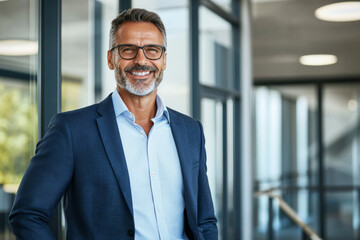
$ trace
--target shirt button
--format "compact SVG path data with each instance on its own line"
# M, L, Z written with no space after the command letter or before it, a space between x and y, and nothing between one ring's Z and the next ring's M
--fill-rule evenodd
M155 173L153 171L152 176L155 177Z
M134 230L130 229L128 231L128 235L130 236L134 236Z

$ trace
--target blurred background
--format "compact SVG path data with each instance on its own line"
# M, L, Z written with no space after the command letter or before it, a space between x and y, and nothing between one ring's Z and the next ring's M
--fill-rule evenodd
M272 194L278 196L290 206L300 219L322 238L328 240L354 240L360 238L360 102L360 1L306 0L78 0L53 0L54 4L44 5L45 0L0 0L0 240L15 239L8 226L7 219L18 185L44 131L41 126L57 111L67 111L99 102L115 89L114 73L107 68L106 55L109 45L109 32L111 20L123 9L130 7L146 8L159 14L167 28L167 69L158 92L168 106L202 121L205 131L209 180L222 240L294 240L310 239L281 207L281 200L271 198ZM60 210L54 216L61 224L51 226L58 239L63 239L65 222ZM60 16L53 26L52 19L45 16L40 7L47 11L56 11ZM47 28L55 31L58 37L46 33ZM52 87L60 96L43 93L51 93ZM49 68L54 77L44 74ZM57 39L57 45L46 45Z

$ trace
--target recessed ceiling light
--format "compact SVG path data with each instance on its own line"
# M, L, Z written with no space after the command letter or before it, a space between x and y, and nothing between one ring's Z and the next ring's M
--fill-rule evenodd
M301 57L300 58L299 60L301 64L309 66L319 66L335 64L337 62L337 58L335 55L325 54L314 54L312 55L305 55Z
M356 100L352 99L351 98L348 102L348 109L351 111L356 111L358 106L358 102Z
M326 5L317 9L315 12L315 15L318 19L326 21L337 22L342 22L355 21L360 20L360 1L353 1L351 2L342 2Z
M37 54L38 48L38 44L36 41L20 40L2 40L4 41L0 41L0 55L7 56L24 56Z

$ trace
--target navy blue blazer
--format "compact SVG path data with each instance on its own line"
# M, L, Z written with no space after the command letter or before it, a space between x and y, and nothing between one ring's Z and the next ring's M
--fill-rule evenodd
M63 205L67 223L66 239L87 240L134 239L135 228L134 224L131 192L128 171L110 95L102 102L82 109L58 114L53 118L43 139L38 142L35 155L31 160L19 187L9 219L10 226L18 239L34 240L55 239L48 228L48 224L59 201L63 198ZM174 138L179 156L183 178L185 207L185 230L189 239L206 240L218 239L218 233L215 216L206 173L206 157L204 143L203 129L199 122L168 108L170 119L170 125Z

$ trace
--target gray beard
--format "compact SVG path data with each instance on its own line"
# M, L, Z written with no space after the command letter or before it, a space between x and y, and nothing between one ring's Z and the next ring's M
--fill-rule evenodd
M135 84L132 83L128 78L125 73L125 72L120 69L115 65L115 75L116 81L118 86L137 96L145 96L150 94L154 92L160 84L162 80L163 76L163 71L159 71L159 72L158 76L154 78L151 82L147 84L144 81L146 80L136 80Z

